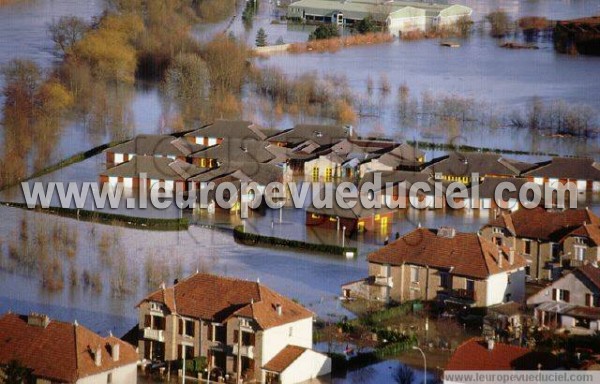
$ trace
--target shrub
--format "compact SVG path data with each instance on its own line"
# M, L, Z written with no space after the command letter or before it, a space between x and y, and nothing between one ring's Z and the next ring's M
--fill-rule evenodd
M354 27L356 31L362 34L377 32L379 28L373 17L369 15L365 18L355 23Z
M329 39L335 37L339 37L339 31L336 25L332 24L320 24L309 36L309 40L318 40Z
M202 56L207 63L210 75L211 88L215 91L225 91L231 93L239 93L244 82L247 70L247 61L249 57L249 52L247 48L243 43L231 38L224 36L218 36L213 40L206 44L202 52Z
M267 35L264 29L262 28L260 28L257 33L255 42L257 47L263 47L267 45Z
M499 38L506 36L509 33L511 21L507 13L503 10L499 9L490 13L486 16L486 20L490 23L491 29L490 33L492 37Z

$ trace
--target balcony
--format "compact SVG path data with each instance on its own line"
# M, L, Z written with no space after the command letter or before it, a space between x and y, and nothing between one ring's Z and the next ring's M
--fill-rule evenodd
M476 295L474 290L460 289L448 289L444 291L441 292L451 298L464 300L467 301L476 301Z
M144 332L143 335L145 339L155 340L160 342L164 342L164 332L165 331L156 329L148 328L144 328Z
M393 282L392 277L379 276L375 276L374 284L376 285L390 287L390 288L393 287Z
M242 346L241 349L241 355L249 358L252 359L254 358L254 346ZM238 351L240 350L239 346L236 344L234 344L232 353L235 355L238 355Z

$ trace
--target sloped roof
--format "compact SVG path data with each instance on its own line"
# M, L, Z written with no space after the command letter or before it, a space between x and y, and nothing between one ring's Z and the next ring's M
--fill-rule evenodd
M381 188L386 189L386 183L391 183L395 186L400 183L406 182L406 188L409 189L411 185L417 182L425 182L431 184L433 181L428 174L419 172L401 171L375 171L371 172L366 172L359 182L358 189L360 190L365 183L374 183L377 176L379 176L381 181ZM377 188L375 188L376 192Z
M185 152L186 148L192 149L193 144L189 143L185 147L178 143L178 145L173 145L177 138L171 135L158 135L142 134L126 142L107 149L104 151L107 152L127 154L146 155L153 156L157 155L166 156L186 156Z
M555 157L549 161L538 163L536 168L525 173L526 176L564 179L579 180L600 180L600 163L596 162L590 158L577 158Z
M261 328L265 329L312 317L313 313L289 299L273 291L260 283L201 273L197 273L170 287L173 291L173 302L172 306L178 314L210 321L223 322L232 316L242 316L254 319ZM141 301L151 301L166 304L163 289L158 289ZM276 307L281 304L282 314L278 315Z
M371 217L377 214L383 214L392 213L395 211L389 208L383 203L380 208L367 208L362 205L359 199L346 198L345 200L348 205L348 207L339 205L335 196L335 190L332 194L333 197L331 207L325 206L321 208L316 208L312 201L306 209L307 212L315 214L333 217L337 217L351 219L358 219ZM352 208L348 208L353 202L355 203Z
M240 162L253 162L264 163L272 160L276 157L267 148L271 143L265 141L253 139L242 139L234 138L232 139L224 139L221 143L201 150L192 154L191 157L198 158L205 158L216 159L221 162L229 162L233 161Z
M505 158L501 154L490 153L468 152L451 152L447 158L436 163L427 168L433 172L441 172L444 174L458 176L469 176L473 173L478 173L482 177L488 175L518 176L535 166L534 164L527 163Z
M495 342L492 350L488 349L487 342L481 338L473 338L466 341L458 347L450 358L446 367L447 371L475 370L479 371L512 370L534 370L538 370L538 364L542 364L542 369L551 369L555 368L557 363L556 359L552 354L539 352L535 352L527 348Z
M505 213L484 226L485 227L498 227L507 229L516 236L520 237L543 240L559 241L567 234L585 223L596 225L600 225L600 218L593 213L588 209L567 209L563 210L547 209L541 206L530 209L520 209L511 213Z
M198 129L186 134L185 136L198 137L230 138L244 139L265 140L267 136L262 132L262 128L250 121L232 120L216 119L214 123Z
M594 266L590 264L587 264L574 270L575 273L579 273L586 277L596 288L600 290L600 268Z
M217 167L191 177L189 181L202 182L209 182L230 175L242 181L250 182L254 181L260 185L265 186L272 182L281 181L283 174L283 169L273 164L267 164L252 162L228 162Z
M516 269L527 265L524 257L516 252L513 265L509 265L508 248L498 246L475 233L462 233L458 232L452 237L438 236L438 230L423 228L418 228L374 252L368 255L368 262L396 265L410 264L451 270L453 274L480 279L484 279L491 275ZM502 267L498 267L498 257L502 257Z
M567 237L574 236L587 238L593 246L600 246L600 226L598 225L583 224L563 237L561 240L562 243Z
M20 364L32 370L35 376L61 382L74 382L81 378L121 366L136 363L139 358L134 347L114 337L102 337L83 326L51 320L45 328L41 326L29 325L27 316L8 313L0 317L0 364L6 364L13 360L18 360ZM100 366L96 366L93 352L97 347L101 348L102 357ZM119 343L119 361L112 361L112 346Z
M146 156L136 155L130 160L108 169L100 174L110 177L140 177L140 173L145 173L148 179L181 180L185 180L206 170L198 167L192 164L178 160L174 160L163 157Z
M263 369L273 372L281 373L286 369L304 353L307 349L299 346L287 345L277 354L268 362L263 366Z
M304 124L299 124L293 128L272 136L268 138L269 141L276 142L284 142L290 145L294 146L309 140L313 141L320 146L331 145L349 137L349 128L339 125L326 125Z

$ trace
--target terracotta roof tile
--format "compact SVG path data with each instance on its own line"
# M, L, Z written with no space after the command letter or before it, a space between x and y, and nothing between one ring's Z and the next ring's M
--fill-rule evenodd
M499 227L508 229L518 237L530 238L534 239L545 240L558 241L571 231L586 223L596 225L600 225L600 218L593 213L588 209L567 209L563 210L549 209L539 206L532 209L521 209L509 214L504 214L498 218L492 221L484 227Z
M306 349L301 347L289 345L283 349L268 362L263 366L263 369L274 372L281 373L288 367L306 351Z
M451 269L453 274L483 279L491 275L506 271L511 271L526 265L526 259L518 253L514 255L513 265L509 264L508 251L506 247L499 248L494 244L475 233L457 233L452 237L446 237L438 236L438 230L419 228L403 236L399 239L372 253L368 257L368 262L382 263L394 265L400 265L404 263L431 267L436 268ZM501 269L498 265L498 256L503 257Z
M173 312L175 311L181 315L213 321L222 322L233 316L241 316L253 318L261 328L265 329L303 319L312 317L313 313L300 305L259 283L207 274L197 273L171 287L162 288L152 293L141 302L150 301L164 303ZM277 305L281 305L281 316L277 312ZM166 298L173 297L172 302L168 304ZM169 294L170 290L173 294Z
M590 242L590 245L595 246L600 246L600 225L593 225L583 224L563 237L560 242L562 242L568 237L574 236L587 238Z
M594 266L590 264L588 264L583 266L576 269L575 272L578 272L582 274L593 284L599 289L600 289L600 268Z
M29 325L27 316L9 313L0 317L0 364L6 364L13 360L17 360L22 365L32 370L34 376L62 382L74 382L81 378L119 366L137 363L138 356L133 346L113 337L104 338L82 326L64 322L50 321L46 327ZM92 349L96 349L99 345L102 350L102 362L101 366L96 366ZM119 360L115 362L111 356L111 345L120 344Z
M488 349L487 342L480 338L473 338L468 340L459 346L449 360L447 365L446 370L456 371L465 370L492 370L538 369L538 364L542 364L542 369L552 369L556 367L556 361L552 354L534 352L530 349L496 342L492 350Z

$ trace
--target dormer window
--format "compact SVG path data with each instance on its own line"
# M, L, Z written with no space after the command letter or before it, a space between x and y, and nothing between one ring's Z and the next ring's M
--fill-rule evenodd
M320 138L324 135L323 134L321 131L315 131L313 132L315 137Z

